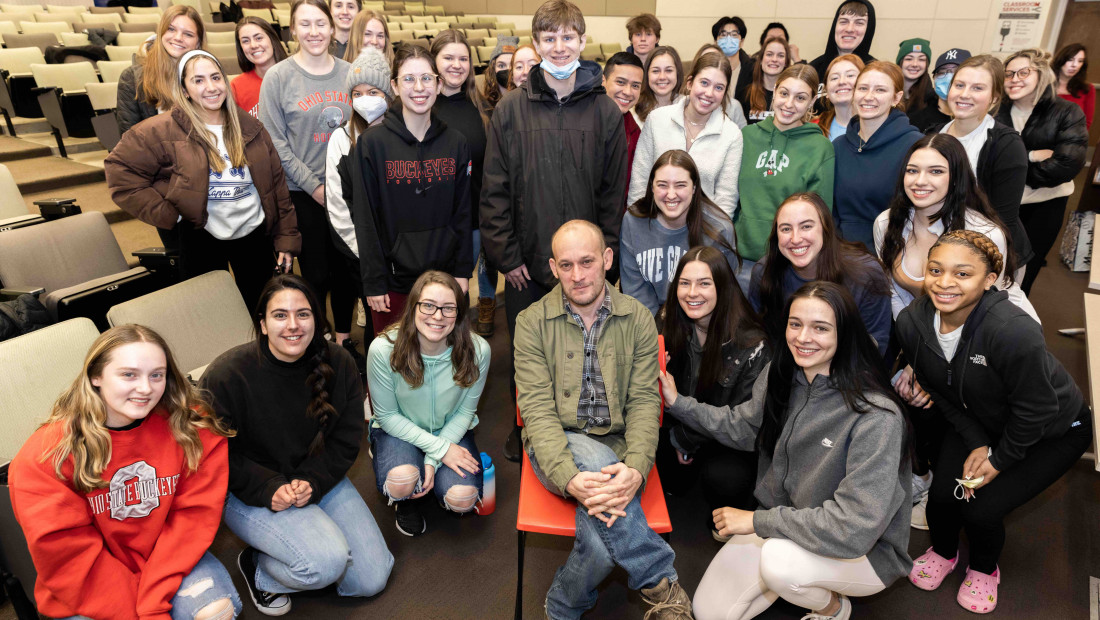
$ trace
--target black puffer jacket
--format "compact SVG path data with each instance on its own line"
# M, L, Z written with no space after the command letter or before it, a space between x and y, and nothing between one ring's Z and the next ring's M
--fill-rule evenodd
M551 254L551 236L564 223L578 218L598 225L618 260L623 198L628 182L626 133L621 111L605 93L598 64L583 60L575 75L575 91L561 102L542 76L542 70L534 70L524 86L505 95L494 111L486 152L480 211L480 227L487 258L505 273L525 264L532 280L549 289L557 282L547 265Z
M1020 134L1028 152L1038 150L1049 149L1054 151L1053 156L1041 162L1029 162L1025 185L1034 188L1055 187L1073 179L1080 171L1085 163L1088 144L1088 133L1084 114L1079 106L1055 96L1052 89L1048 89L1039 99ZM1012 128L1011 107L1007 102L999 110L997 120Z
M24 294L13 300L0 303L0 341L2 341L28 333L47 326L53 323L48 311L34 295Z
M1027 150L1021 137L1011 126L998 121L988 131L988 137L980 152L977 165L977 178L979 185L986 194L991 205L1011 235L1012 246L1018 266L1025 265L1034 255L1028 236L1019 218L1020 203L1024 190L1028 165ZM941 133L945 124L937 124L928 130L928 134Z
M126 132L132 127L143 120L158 115L156 107L149 105L144 99L144 92L142 87L143 77L143 65L135 64L123 71L119 77L117 101L117 115L121 134Z

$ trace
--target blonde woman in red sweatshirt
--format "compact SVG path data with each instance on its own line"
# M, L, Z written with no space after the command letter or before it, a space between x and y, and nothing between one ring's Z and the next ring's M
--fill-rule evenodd
M24 532L37 573L35 596L39 612L52 618L230 620L241 611L240 599L226 570L208 551L218 528L227 491L228 471L227 432L178 368L164 340L152 330L138 325L125 325L103 332L87 353L82 372L56 402L49 419L29 439L10 465L9 480L15 514Z

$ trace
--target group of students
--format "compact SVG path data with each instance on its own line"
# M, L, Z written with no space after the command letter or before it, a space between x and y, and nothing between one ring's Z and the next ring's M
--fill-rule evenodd
M577 558L606 544L603 559L624 566L658 618L751 618L782 597L822 618L849 618L852 597L877 593L905 574L919 588L935 590L956 566L960 531L966 529L971 561L956 599L971 612L995 609L1005 516L1055 482L1089 446L1092 416L1077 386L1048 350L1027 292L1055 235L1088 143L1082 90L1086 50L1069 45L1054 65L1040 49L1016 52L1005 62L953 48L939 57L930 78L928 41L903 42L895 65L869 57L876 16L869 1L842 2L824 55L804 64L781 24L769 24L753 57L740 48L746 26L738 17L722 17L686 71L675 49L660 45L660 23L649 14L628 21L631 48L599 66L579 58L585 44L584 15L568 0L549 0L535 11L532 46L502 38L479 89L464 35L451 29L435 37L430 48L391 44L385 17L346 1L296 0L290 14L298 51L288 59L271 25L249 17L236 26L242 75L229 84L218 60L203 48L203 22L189 6L170 7L141 59L120 79L121 142L104 163L113 199L178 247L188 276L230 266L253 319L257 338L218 357L193 389L160 336L141 326L112 327L95 342L79 375L11 465L12 501L38 568L39 611L54 617L232 618L242 609L226 569L207 552L222 519L248 546L236 559L254 605L267 616L289 612L292 593L336 585L341 596L373 596L384 589L394 562L374 518L347 476L367 432L378 492L395 506L397 529L410 537L427 531L421 503L429 497L454 514L476 511L483 491L476 409L488 374L496 272L503 273L519 400L540 424L511 433L504 455L516 461L524 449L546 487L579 500ZM648 542L635 548L579 522L612 528L655 461L671 493L683 493L697 480L711 509L706 523L722 546L690 602L677 582L671 549L641 523L626 526ZM579 576L572 556L547 595L550 617L577 617L593 604L603 562ZM623 431L605 478L591 471L581 437ZM374 337L363 357L349 336L357 298L369 308ZM669 416L659 431L634 405L660 390ZM914 562L907 554L910 526L929 529L934 545ZM482 300L472 322L467 291L476 264ZM653 379L657 332L664 336L668 368ZM539 417L556 407L561 429ZM919 113L943 115L920 129ZM632 338L633 356L612 348Z

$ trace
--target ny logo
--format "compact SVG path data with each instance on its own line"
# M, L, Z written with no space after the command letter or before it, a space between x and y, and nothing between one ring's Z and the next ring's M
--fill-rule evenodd
M945 55L947 59L954 60L958 57L957 56L958 51L954 49L948 51Z

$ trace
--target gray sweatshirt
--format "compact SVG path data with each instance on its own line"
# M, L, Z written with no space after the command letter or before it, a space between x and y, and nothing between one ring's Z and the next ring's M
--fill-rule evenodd
M913 563L907 553L910 534L911 500L911 474L908 459L901 458L906 423L896 405L884 396L871 393L867 398L876 406L862 414L849 409L827 376L819 375L808 385L804 373L796 371L789 398L789 410L772 457L760 453L755 495L760 504L753 517L755 533L764 538L785 538L818 555L845 560L866 556L880 579L887 586L910 570ZM733 408L704 405L690 397L679 396L670 411L678 420L737 450L753 450L762 421L769 371L765 368L754 383L752 399Z
M350 65L337 57L333 70L324 75L314 75L307 72L292 57L275 65L266 73L260 90L259 119L263 124L280 156L290 190L311 193L324 183L327 143L332 132L350 118L352 111L349 94L346 88L346 76Z
M620 234L621 262L621 288L624 293L638 300L655 315L665 303L670 279L674 276L681 256L690 249L687 225L674 230L666 228L655 218L640 218L627 212L624 216ZM730 246L736 249L733 224L724 214L715 217L704 211L706 220ZM707 245L715 246L722 251L734 272L738 270L737 255L707 238Z

